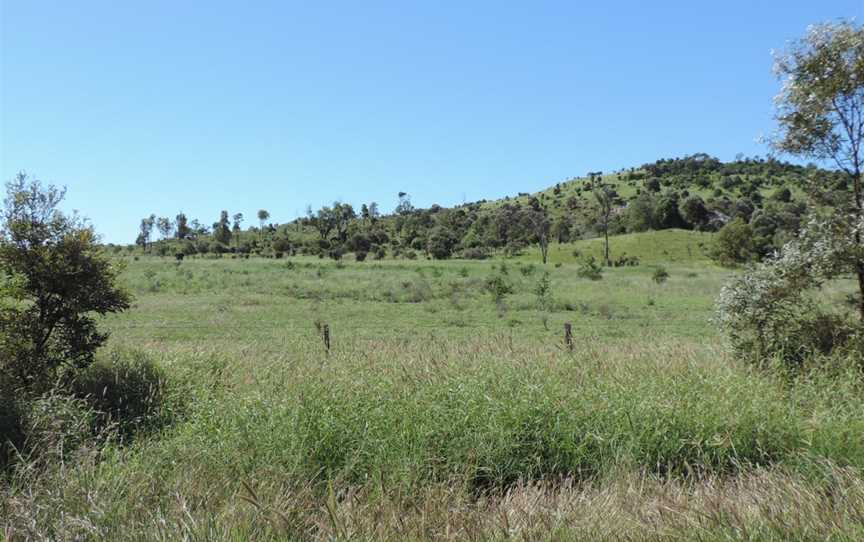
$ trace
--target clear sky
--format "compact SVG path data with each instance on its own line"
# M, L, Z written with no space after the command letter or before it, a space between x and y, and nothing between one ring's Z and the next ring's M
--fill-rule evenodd
M340 200L356 205L376 200L384 211L394 208L398 191L408 191L416 205L451 204L541 189L569 177L637 165L660 158L705 151L727 161L739 153L764 155L768 150L755 139L772 131L772 98L779 88L772 74L770 51L803 34L808 24L845 17L864 18L864 0L512 2L494 1L415 2L163 1L79 1L0 0L0 174L5 182L21 169L45 181L68 187L68 206L90 217L107 242L132 242L143 215L174 216L179 210L210 225L222 209L245 214L250 225L258 208L267 208L276 222L290 221L306 208Z

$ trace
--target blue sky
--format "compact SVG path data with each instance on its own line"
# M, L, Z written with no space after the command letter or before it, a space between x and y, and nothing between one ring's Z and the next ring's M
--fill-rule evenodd
M132 242L142 215L173 216L181 210L209 225L223 209L246 214L249 224L258 208L267 208L278 223L292 219L308 205L319 206L337 199L355 204L376 200L384 211L393 209L398 191L410 192L415 205L450 204L537 190L569 177L703 151L727 160L739 153L764 155L768 150L755 139L772 131L772 98L779 86L772 76L770 51L803 34L808 24L845 17L864 18L864 0L701 2L323 2L29 1L0 0L0 174L5 181L22 169L44 181L69 187L67 207L82 210L108 242Z

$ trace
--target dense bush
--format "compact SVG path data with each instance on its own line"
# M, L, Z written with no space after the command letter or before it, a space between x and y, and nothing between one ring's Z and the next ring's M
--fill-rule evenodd
M742 218L738 217L728 223L720 229L710 256L722 266L733 266L753 260L756 254L755 250L753 230Z
M826 313L824 308L810 294L828 280L848 271L857 253L856 233L864 229L863 223L845 221L844 217L833 216L827 219L812 219L798 240L786 244L777 255L734 278L722 289L717 302L717 321L726 333L732 347L739 357L759 363L776 360L787 366L798 366L804 361L820 354L830 354L841 348L858 350L861 324L841 315Z

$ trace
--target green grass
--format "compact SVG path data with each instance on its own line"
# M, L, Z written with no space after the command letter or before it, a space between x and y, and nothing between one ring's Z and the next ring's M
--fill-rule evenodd
M710 250L713 246L715 234L708 232L698 232L690 230L671 229L666 230L610 236L610 258L614 261L624 256L637 257L642 264L656 265L678 264L685 265L689 264L711 269ZM550 245L548 260L551 263L574 263L587 256L593 256L599 261L603 260L604 238L595 238L564 244L554 243ZM518 258L525 261L537 261L539 257L539 249L533 247Z
M84 446L47 471L22 468L7 479L0 501L0 523L6 538L111 539L595 539L732 538L857 540L862 534L860 510L864 508L864 396L857 375L815 375L799 380L749 369L730 358L710 320L714 297L730 271L713 266L686 249L700 234L678 231L613 238L613 247L632 250L647 266L607 269L599 282L576 278L571 245L556 252L562 265L541 265L527 253L518 260L471 262L392 261L338 264L318 259L275 260L189 259L180 264L152 257L129 262L122 279L137 299L131 311L102 321L113 334L106 351L142 350L168 375L168 397L176 422L135 439L130 445ZM514 291L497 305L484 287L486 278L502 274ZM550 272L553 304L541 311L534 291L544 270ZM333 335L332 350L326 353L316 324L328 323ZM572 323L576 338L573 353L563 346L563 323ZM651 280L655 265L663 262L671 277L661 286ZM831 286L831 297L840 299L848 284Z

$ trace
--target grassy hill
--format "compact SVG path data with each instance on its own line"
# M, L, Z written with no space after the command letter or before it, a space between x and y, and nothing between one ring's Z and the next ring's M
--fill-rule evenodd
M637 257L642 264L676 263L707 263L711 260L707 253L713 245L716 233L676 229L623 234L610 237L610 253L613 260L623 256ZM562 244L553 243L550 247L548 260L552 263L573 263L585 256L593 256L601 261L603 252L603 238L595 238ZM531 248L517 258L521 260L537 261L539 257L539 249Z
M731 219L740 218L753 227L754 259L770 253L796 234L804 216L811 208L810 188L819 186L835 199L847 190L841 176L835 172L770 160L742 159L726 163L702 154L662 161L609 173L593 172L584 177L567 180L534 193L464 204L451 208L434 205L427 209L413 208L408 198L400 199L400 205L390 214L368 215L350 205L336 202L288 224L272 225L262 234L254 227L241 232L234 230L224 211L218 244L208 228L198 227L188 239L169 239L157 242L154 252L162 255L236 252L273 256L279 253L329 256L339 258L348 253L362 253L372 257L406 259L431 256L437 258L479 257L503 251L531 257L542 234L537 231L538 215L548 222L547 238L563 244L551 247L553 263L573 261L573 252L599 254L595 240L603 232L593 191L602 186L611 190L613 210L608 228L614 239L612 252L615 258L625 255L638 257L644 262L704 260L712 237L708 234L689 234L685 230L716 231ZM674 232L666 235L627 237L653 230ZM577 246L565 245L574 240Z

